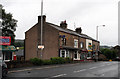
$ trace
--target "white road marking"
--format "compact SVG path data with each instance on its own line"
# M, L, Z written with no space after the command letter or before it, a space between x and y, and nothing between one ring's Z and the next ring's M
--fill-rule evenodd
M94 69L98 67L91 67L93 68L88 68L90 69Z
M86 69L81 69L83 70L74 71L74 73L81 72L82 71L86 71Z
M68 74L61 74L57 75L52 77L59 77L67 75Z

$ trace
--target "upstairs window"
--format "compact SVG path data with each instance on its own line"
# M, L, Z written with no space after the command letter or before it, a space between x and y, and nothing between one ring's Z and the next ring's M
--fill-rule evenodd
M80 46L81 49L84 48L84 43L82 42L81 41Z
M91 50L92 48L92 44L90 43L88 43L88 50Z
M62 45L66 45L66 38L62 38Z
M77 48L78 48L78 40L76 39L74 39L74 47Z

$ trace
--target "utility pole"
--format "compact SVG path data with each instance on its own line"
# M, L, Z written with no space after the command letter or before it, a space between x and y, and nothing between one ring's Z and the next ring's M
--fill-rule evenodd
M42 39L43 33L43 0L41 0L41 47L42 45L42 41L43 37ZM41 51L41 55L40 53L41 56L41 60L42 58L42 48Z

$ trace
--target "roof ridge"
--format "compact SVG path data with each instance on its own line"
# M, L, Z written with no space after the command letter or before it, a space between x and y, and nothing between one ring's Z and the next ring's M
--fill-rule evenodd
M69 33L70 34L74 34L74 35L82 37L88 39L93 40L98 42L100 42L87 35L82 33L80 34L75 31L74 31L70 29L64 29L57 25L52 23L46 22L47 23L51 25L52 25L52 27L56 28L58 30Z

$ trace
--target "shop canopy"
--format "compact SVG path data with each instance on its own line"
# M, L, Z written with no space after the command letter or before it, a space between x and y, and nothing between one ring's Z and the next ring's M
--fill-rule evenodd
M1 50L4 51L16 51L16 48L13 46L12 45L8 46L0 45L0 52Z

